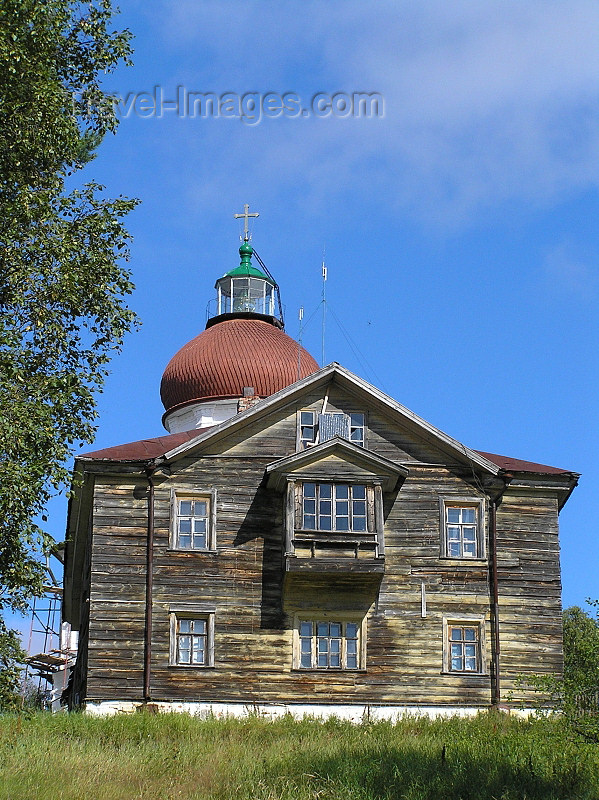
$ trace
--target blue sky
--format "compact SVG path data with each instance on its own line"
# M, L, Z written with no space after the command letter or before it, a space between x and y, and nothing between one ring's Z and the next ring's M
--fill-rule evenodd
M594 515L595 490L599 483L597 419L599 252L599 6L592 0L548 0L465 2L286 2L128 0L116 23L134 32L135 65L106 77L106 87L140 109L141 94L159 92L170 101L180 92L296 94L306 106L316 93L378 92L384 100L384 116L366 118L302 115L252 120L190 116L165 107L162 114L124 112L117 135L106 139L84 177L105 183L108 195L126 194L143 201L128 221L134 238L130 266L138 289L130 302L144 322L140 332L129 336L99 402L98 448L162 433L159 391L161 372L176 350L202 330L215 279L238 264L239 226L232 216L247 203L261 214L253 229L253 243L280 285L289 335L297 338L300 305L307 320L320 302L323 247L328 268L325 362L335 360L375 384L433 424L473 448L554 465L582 473L582 480L561 515L564 605L583 604L586 597L599 597L597 573L599 546ZM303 334L303 344L321 360L321 317L317 312ZM52 505L51 530L58 539L64 536L65 502Z

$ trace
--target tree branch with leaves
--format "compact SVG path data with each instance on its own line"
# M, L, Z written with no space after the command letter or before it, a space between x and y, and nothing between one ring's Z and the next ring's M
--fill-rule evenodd
M62 0L2 0L0 14L0 607L24 608L31 597L42 592L43 576L42 554L51 544L42 526L49 498L69 486L68 462L78 445L94 441L97 393L102 390L110 357L122 347L124 337L138 322L125 300L134 288L127 268L129 238L123 219L137 203L128 198L106 199L101 186L92 182L68 191L66 182L88 163L105 134L116 131L117 120L112 100L102 88L102 76L131 58L130 32L111 30L113 11L109 0L81 3Z

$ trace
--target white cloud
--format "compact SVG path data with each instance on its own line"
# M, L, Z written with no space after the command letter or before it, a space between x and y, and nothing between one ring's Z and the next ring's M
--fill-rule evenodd
M352 2L195 2L168 3L168 22L160 21L167 45L181 53L181 67L175 77L202 91L297 91L305 98L315 91L358 90L383 92L386 103L386 118L373 120L264 121L252 131L243 125L201 120L182 146L193 162L201 126L201 150L213 154L209 164L203 161L204 189L239 184L241 170L249 183L268 181L274 197L291 184L300 185L316 205L332 195L355 191L357 184L394 206L425 220L460 222L505 203L552 204L560 195L582 191L599 184L599 6L589 0L530 0L525 4L509 1L400 3L381 0L375 5Z

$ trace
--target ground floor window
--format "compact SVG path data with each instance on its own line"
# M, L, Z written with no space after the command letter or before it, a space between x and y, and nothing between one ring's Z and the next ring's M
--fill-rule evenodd
M479 636L479 631L477 626L450 626L450 645L451 671L457 671L476 672L480 671L479 663L480 659Z
M357 669L361 667L362 622L358 621L336 620L317 620L299 619L297 629L297 649L295 661L298 668L309 669Z
M449 621L445 619L444 624L445 629L444 642L444 665L446 671L456 673L485 673L484 646L484 621L464 620Z
M171 613L171 648L170 659L171 665L198 667L205 667L213 665L214 614L189 614L184 612L178 613Z

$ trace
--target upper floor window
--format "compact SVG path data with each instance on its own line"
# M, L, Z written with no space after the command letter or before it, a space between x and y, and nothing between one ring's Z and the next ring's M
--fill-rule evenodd
M441 501L442 524L442 554L451 558L484 558L483 513L483 504L481 500L464 501L460 500L451 500L447 498Z
M214 549L214 514L215 500L214 493L204 494L180 494L173 491L172 504L171 537L171 548L181 550L191 550L198 551Z
M453 507L451 506L446 509L447 521L447 535L448 555L454 557L475 557L477 554L477 528L476 509L471 507Z
M299 422L298 444L300 451L315 444L330 440L335 436L339 436L350 441L359 446L364 447L366 439L365 434L366 430L364 413L358 412L347 414L340 412L328 412L320 415L315 411L299 411Z
M354 443L362 447L365 447L365 418L363 413L352 413L349 415L350 421L350 440Z
M349 531L368 532L367 509L367 486L359 484L354 485L344 484L318 483L307 482L302 485L302 528L310 530L333 531Z

